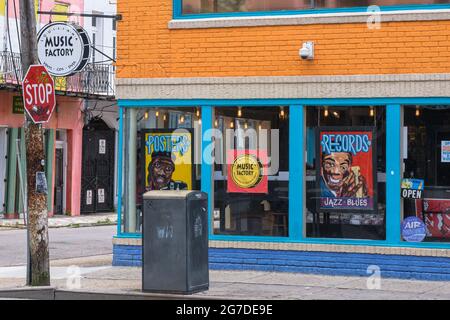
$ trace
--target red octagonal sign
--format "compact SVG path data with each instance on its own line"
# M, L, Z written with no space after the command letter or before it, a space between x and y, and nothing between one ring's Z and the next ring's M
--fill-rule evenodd
M47 70L43 65L31 65L23 80L23 90L24 108L32 119L34 123L45 123L49 121L55 107L56 102L54 86L54 82Z

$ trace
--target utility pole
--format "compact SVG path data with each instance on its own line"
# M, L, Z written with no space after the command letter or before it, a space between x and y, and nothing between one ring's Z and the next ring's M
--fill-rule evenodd
M27 190L27 201L29 244L29 269L30 275L27 284L34 286L46 286L50 285L50 270L49 266L48 231L47 193L37 190L36 185L37 175L42 176L40 173L44 172L44 144L43 129L40 124L36 124L25 114L26 118L25 137L26 142ZM34 4L35 0L20 0L21 51L22 71L24 76L31 64L38 64L37 51L36 18L36 13Z

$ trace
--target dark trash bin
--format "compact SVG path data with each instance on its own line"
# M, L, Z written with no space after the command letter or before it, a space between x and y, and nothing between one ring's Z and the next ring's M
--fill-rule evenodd
M146 292L180 293L187 294L207 290L209 286L208 247L208 201L207 194L199 191L151 191L143 194L143 201L142 260L142 289Z

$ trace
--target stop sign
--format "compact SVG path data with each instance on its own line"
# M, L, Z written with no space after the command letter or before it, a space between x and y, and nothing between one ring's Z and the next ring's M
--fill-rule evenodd
M23 90L24 108L32 119L34 123L44 123L48 122L55 107L56 102L54 86L54 82L47 70L43 65L31 65L23 80L22 87L23 85Z

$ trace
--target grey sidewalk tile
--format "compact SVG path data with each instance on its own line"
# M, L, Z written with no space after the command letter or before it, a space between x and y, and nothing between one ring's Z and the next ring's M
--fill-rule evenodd
M336 286L343 283L354 280L354 277L332 276L326 276L305 274L287 273L274 273L276 272L266 273L262 272L259 276L250 280L250 282L254 283L267 284L286 284L290 285L311 286L323 287Z
M381 290L386 290L396 292L412 292L416 294L424 293L425 292L442 286L442 282L424 281L404 280L396 279L392 279L380 278L380 284ZM338 285L337 288L358 289L364 290L368 289L368 278L363 277L351 280Z

